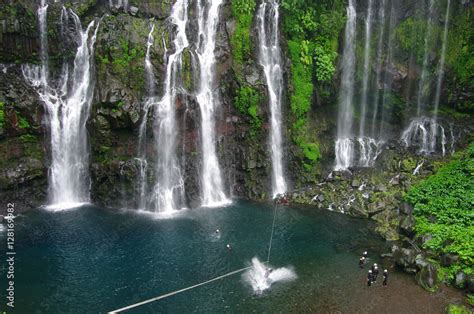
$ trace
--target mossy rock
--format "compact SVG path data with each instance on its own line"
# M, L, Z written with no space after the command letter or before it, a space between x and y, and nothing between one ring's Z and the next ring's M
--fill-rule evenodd
M449 304L445 309L445 313L448 314L471 314L472 312L470 309L463 305L451 304Z

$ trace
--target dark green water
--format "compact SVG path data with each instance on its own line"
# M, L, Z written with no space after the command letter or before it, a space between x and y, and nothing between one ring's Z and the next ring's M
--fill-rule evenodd
M226 208L204 208L186 211L175 217L167 219L154 219L150 216L131 212L118 212L89 207L61 212L31 211L16 220L15 312L74 313L105 312L195 284L249 265L252 257L266 258L273 214L271 205L240 202ZM129 312L250 312L299 311L309 305L329 309L328 299L339 304L341 308L349 310L352 302L348 296L355 289L364 289L364 273L357 268L358 255L366 248L371 252L381 252L383 244L367 227L367 221L325 211L285 208L280 208L277 213L271 260L273 267L293 266L298 276L296 281L276 284L260 296L256 296L240 274L235 275L149 305L144 306ZM5 263L2 263L1 307L5 305ZM217 239L212 235L218 227L221 231L221 238ZM1 244L0 255L5 256L5 245ZM228 242L234 247L230 253L225 246ZM0 240L5 244L5 234L1 233Z

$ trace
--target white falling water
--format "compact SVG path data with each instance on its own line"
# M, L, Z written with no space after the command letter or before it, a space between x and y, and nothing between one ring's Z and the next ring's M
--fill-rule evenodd
M372 29L372 18L373 4L373 0L369 0L367 11L367 16L365 28L365 39L364 54L363 77L362 88L361 107L360 120L359 131L359 135L361 138L364 137L365 129L365 124L367 108L368 88L369 77L370 71L369 67L370 45Z
M443 35L442 42L442 46L441 55L438 67L438 73L436 89L434 104L434 120L437 121L437 117L440 99L442 83L444 75L444 71L446 52L447 42L449 15L450 17L450 0L447 0L447 4L445 18ZM432 141L432 145L431 150L435 150L435 141ZM435 129L434 139L437 135L437 129Z
M373 138L376 134L375 126L376 126L380 95L380 86L381 74L383 62L383 46L384 40L383 42L385 31L385 10L386 0L382 0L380 4L378 18L379 16L379 28L377 46L377 56L376 73L375 82L376 86L374 95L373 100L373 111L371 127L371 132Z
M148 162L146 156L146 128L148 120L148 113L150 108L155 102L154 96L155 94L155 79L153 67L151 60L151 49L154 43L154 39L153 34L155 26L153 22L147 37L146 47L145 62L144 66L148 91L148 96L145 101L143 111L144 111L142 120L139 131L139 145L138 149L139 155L136 159L138 166L139 173L138 184L138 197L139 201L138 208L145 211L147 204L147 178Z
M176 26L176 32L173 44L175 49L173 53L168 55L163 97L157 102L155 97L150 97L145 104L145 115L140 130L140 142L144 142L147 121L146 116L149 110L153 107L154 115L154 123L153 128L156 153L155 172L156 180L152 190L148 193L146 202L142 200L141 205L154 212L169 213L185 207L184 194L184 183L179 162L176 155L178 130L175 113L175 106L180 86L179 75L182 64L182 53L189 45L186 33L188 14L188 0L178 0L173 6L169 20ZM154 80L151 64L149 57L149 49L153 43L152 32L149 33L147 44L147 55L145 63L148 78ZM146 176L141 177L146 181ZM149 82L150 86L155 85Z
M359 145L359 154L360 152L359 161L359 166L364 167L372 167L374 164L377 158L380 154L383 151L381 150L383 143L382 141L378 141L372 138L368 137L361 137L356 140Z
M48 77L48 62L46 24L47 7L43 0L38 12L40 26L41 50L41 63L40 67L26 65L22 67L24 77L32 86L36 87L40 98L44 104L50 129L51 143L51 165L49 173L49 184L50 208L57 209L71 208L90 201L89 182L89 157L88 152L86 123L88 119L93 92L94 83L91 71L94 45L98 29L98 24L90 39L91 28L95 25L95 21L90 22L86 30L82 31L80 20L74 12L63 10L61 22L68 23L71 18L75 25L79 44L74 61L73 73L69 74L67 61L63 65L63 70L57 86L51 86Z
M434 4L435 0L430 0L429 5L427 20L426 31L424 42L424 53L421 76L419 82L417 98L417 117L420 117L422 110L425 105L427 90L428 87L427 84L429 73L428 65L429 59L429 50L431 41L432 33L433 16Z
M215 117L218 105L218 101L217 96L214 90L215 86L214 78L215 66L215 56L214 52L216 45L216 34L219 17L219 8L224 0L212 0L208 1L197 1L198 33L198 39L196 53L199 62L200 78L198 91L196 97L200 108L201 116L202 165L201 174L201 206L222 206L230 203L224 191L222 176L217 156L216 149Z
M446 148L447 140L444 128L435 118L421 117L413 119L409 125L402 134L401 139L406 147L415 146L419 148L419 153L424 154L431 154L436 152L437 148L441 148L442 155L444 156L446 152Z
M421 77L419 82L417 98L417 117L413 119L408 126L403 132L401 138L406 147L414 146L418 147L419 154L431 154L435 153L440 149L443 157L446 153L447 138L445 133L445 129L438 121L437 117L444 71L445 60L448 30L450 10L450 0L447 1L440 59L438 64L437 73L438 74L436 88L434 103L434 112L432 117L423 116L423 111L427 97L427 86L429 71L428 66L429 50L433 29L433 22L434 0L430 0L429 4L427 28L425 36L425 40L423 65ZM454 139L451 137L450 147L454 147ZM451 153L454 150L450 149Z
M279 22L279 4L272 0L268 3L264 1L260 6L258 12L259 56L260 63L263 67L267 84L269 96L269 103L271 111L271 125L270 142L272 162L272 195L275 196L286 191L287 187L283 171L282 140L282 116L281 111L283 82L278 28Z
M344 170L352 165L354 149L351 138L353 137L352 130L352 117L353 113L352 106L354 90L355 60L355 43L356 21L356 11L354 5L353 0L349 0L349 4L347 8L347 19L345 29L344 49L342 63L342 68L341 89L339 97L338 124L337 139L335 145L336 163L335 170Z
M291 267L285 267L274 269L269 265L266 265L258 260L255 256L252 260L252 268L245 272L242 276L245 281L252 287L253 291L257 294L262 294L265 290L269 289L272 285L278 282L287 282L292 281L297 279L298 277L293 268Z

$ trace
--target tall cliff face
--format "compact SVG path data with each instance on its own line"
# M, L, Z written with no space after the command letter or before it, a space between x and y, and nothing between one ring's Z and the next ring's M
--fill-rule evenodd
M174 1L149 1L84 0L80 1L63 1L64 5L78 13L84 25L94 18L100 18L100 23L95 48L95 85L92 109L87 126L89 134L92 201L111 207L135 207L136 180L139 170L137 162L139 127L143 118L142 109L147 90L144 67L147 37L153 22L155 43L151 48L151 60L155 75L156 90L162 94L166 63L166 50L173 49L171 44L173 29L167 19ZM256 199L267 199L271 190L271 159L268 147L270 110L262 67L258 63L258 35L255 14L259 3L252 1L225 1L221 6L216 42L216 82L221 108L216 117L217 152L228 194ZM17 201L21 207L30 208L45 203L47 191L47 174L50 161L49 135L43 105L32 87L25 82L21 72L21 63L39 63L39 33L36 13L37 5L29 1L11 0L0 8L0 80L0 157L0 195L4 201ZM340 76L338 71L323 80L320 64L328 61L315 58L313 68L302 64L304 40L285 30L291 18L291 8L283 7L281 17L283 78L286 87L283 92L283 148L290 187L302 187L315 183L332 168L334 157L333 151L337 112L335 107ZM192 94L195 90L192 50L183 52L184 82L189 93L178 97L176 104L176 117L181 126L178 146L182 148L187 203L191 206L199 205L199 178L201 154L199 147L200 112L198 104ZM403 126L404 103L409 103L407 94L420 72L417 66L408 66L414 57L409 53L418 47L414 41L404 42L405 36L417 20L410 21L416 10L410 1L401 1L396 16L397 33L402 47L387 71L392 82L391 95L396 114L390 123L393 134L399 134ZM58 73L62 58L73 58L73 52L77 47L73 41L63 39L58 24L62 4L50 1L47 20L51 72ZM451 103L472 104L472 92L464 82L470 78L452 74L451 70L446 73L446 87L441 95ZM334 25L335 41L327 46L333 49L329 63L339 64L343 35L342 24ZM191 9L187 31L192 39L197 32L196 11ZM444 118L453 120L461 125L464 133L468 133L465 113L461 115L446 114ZM343 2L328 14L345 17ZM294 106L292 100L304 97L308 105L303 109ZM456 3L452 14L460 14L472 9ZM363 16L367 8L362 4L357 7L358 16ZM299 83L312 85L302 92ZM238 6L241 2L248 2L248 6ZM195 9L196 0L188 5ZM309 75L302 83L294 78L305 78ZM463 52L463 46L453 48ZM356 47L357 54L364 47Z

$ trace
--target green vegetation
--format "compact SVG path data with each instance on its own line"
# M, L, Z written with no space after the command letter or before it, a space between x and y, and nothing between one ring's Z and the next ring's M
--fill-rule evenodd
M258 113L258 107L262 100L263 100L257 87L249 84L243 79L243 72L245 64L252 62L251 54L252 48L252 41L250 37L251 30L256 4L255 0L237 0L231 2L233 16L236 22L236 26L235 31L231 38L231 43L233 59L233 65L239 87L234 97L234 104L241 114L245 114L249 117L251 125L250 134L250 138L255 138L259 131L262 123Z
M33 135L29 134L25 134L20 136L20 140L24 143L37 143L38 141L37 137Z
M250 37L250 29L252 25L253 17L256 5L255 0L236 0L231 2L232 8L232 12L234 19L235 17L236 25L235 31L231 39L232 51L233 57L235 62L239 64L243 64L245 60L248 60L251 56L252 43Z
M462 305L453 304L449 304L446 309L445 313L450 314L471 314L471 311L466 307Z
M4 103L2 102L0 102L0 128L1 130L4 126L5 121L4 108Z
M446 63L449 71L447 77L450 94L462 90L473 90L472 82L474 81L474 47L472 43L474 40L474 7L464 9L460 12L454 12L448 36L448 42L446 59ZM457 109L464 111L468 111L472 112L474 109L474 102L470 96L455 104Z
M237 91L237 94L234 99L234 103L237 108L240 112L244 114L248 114L251 118L251 127L250 134L252 137L256 135L261 126L261 120L258 116L258 105L261 101L260 93L254 89L249 86L244 86Z
M451 162L440 168L438 172L415 186L408 192L406 199L414 205L414 213L416 221L416 231L418 235L431 234L432 239L424 244L424 248L434 251L438 256L447 253L458 255L460 261L444 269L451 281L459 270L463 270L467 274L473 274L474 252L474 208L474 142L466 151L457 155Z
M321 157L319 146L316 142L316 134L311 134L308 129L308 115L310 111L316 82L322 97L328 94L323 92L334 76L338 45L338 37L345 21L344 2L340 0L336 1L316 1L312 2L300 0L284 0L281 5L282 9L283 30L288 40L288 50L291 63L291 93L290 97L291 121L290 129L293 142L300 147L303 165L307 171L311 171L316 162Z
M18 113L17 112L18 121L18 125L20 129L29 129L31 127L27 119L23 117Z
M425 49L425 37L427 26L427 22L425 18L417 17L409 17L400 23L397 27L395 31L395 38L399 43L402 49L404 49L406 53L410 53L414 55L417 61L420 66L423 62ZM435 43L439 35L439 27L433 25L432 32L432 36L427 43Z

